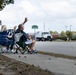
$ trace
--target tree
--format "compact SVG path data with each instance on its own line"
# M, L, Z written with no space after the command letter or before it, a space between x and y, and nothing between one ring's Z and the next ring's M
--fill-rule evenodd
M53 34L60 34L56 31L54 31Z
M5 8L5 6L11 4L9 3L14 4L14 0L0 0L0 11L4 9L2 8Z
M66 34L69 39L69 41L72 37L72 32L68 31L66 31Z
M60 34L56 31L50 31L51 34Z
M50 31L50 34L53 34L53 31Z
M71 31L71 38L72 40L76 40L76 31Z
M60 35L61 36L66 36L66 34L63 30Z

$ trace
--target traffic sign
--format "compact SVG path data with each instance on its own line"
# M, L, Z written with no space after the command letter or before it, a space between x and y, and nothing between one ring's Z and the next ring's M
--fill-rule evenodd
M38 26L37 25L33 25L32 28L33 29L38 29Z

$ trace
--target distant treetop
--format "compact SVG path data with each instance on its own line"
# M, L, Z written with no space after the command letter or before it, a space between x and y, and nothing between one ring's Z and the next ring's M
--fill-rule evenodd
M7 5L11 3L12 4L14 4L14 0L0 0L0 11L4 9L3 8Z

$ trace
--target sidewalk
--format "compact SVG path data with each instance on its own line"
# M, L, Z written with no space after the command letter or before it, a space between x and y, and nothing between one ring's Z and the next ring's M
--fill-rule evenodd
M63 58L58 58L51 56L39 54L23 54L25 55L19 54L2 54L6 56L17 60L20 61L33 65L37 66L43 69L46 69L52 72L56 73L56 75L76 75L76 60L71 60Z

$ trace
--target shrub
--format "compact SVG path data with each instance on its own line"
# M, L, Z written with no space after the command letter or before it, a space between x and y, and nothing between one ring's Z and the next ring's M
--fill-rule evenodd
M58 39L66 41L67 39L67 37L65 35L64 37L60 36L61 37L57 37L53 38L53 40L57 40Z

